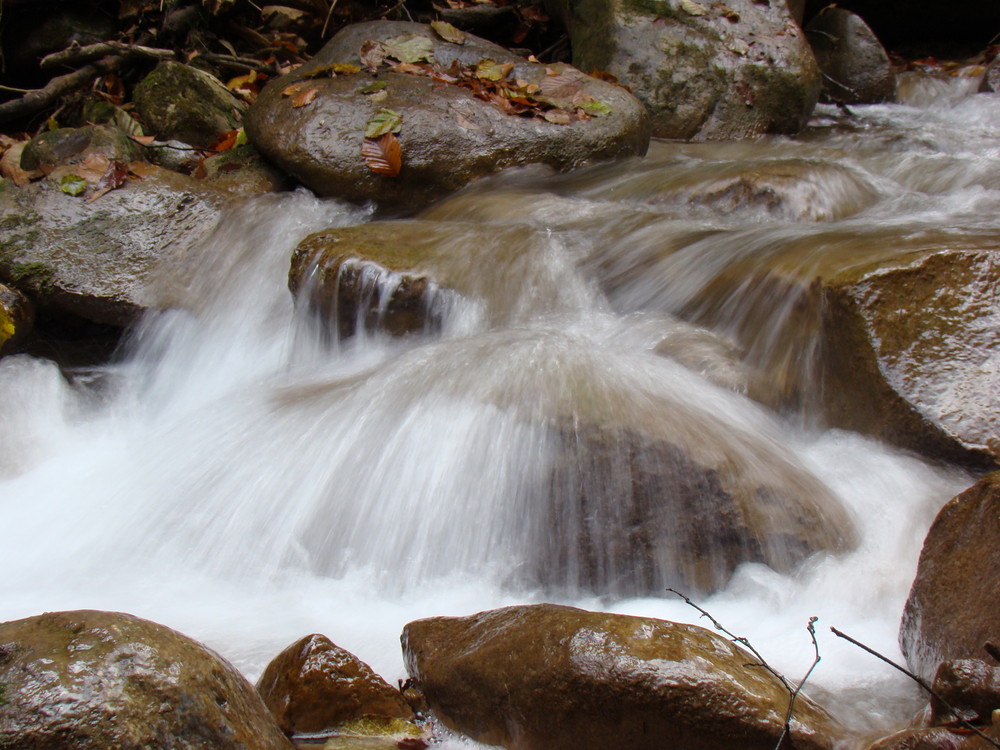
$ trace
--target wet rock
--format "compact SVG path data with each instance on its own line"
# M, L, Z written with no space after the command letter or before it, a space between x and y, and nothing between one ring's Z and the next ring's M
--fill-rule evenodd
M46 310L77 316L96 323L124 326L135 320L144 309L159 307L162 302L144 286L151 268L163 259L188 254L217 221L223 198L188 178L162 170L140 181L133 180L91 202L62 193L58 187L43 181L22 188L0 187L0 280L22 291Z
M588 0L584 2L550 0L547 6L564 20L573 46L573 64L582 70L608 71L630 88L649 110L654 136L669 138L726 140L750 137L766 133L795 133L805 126L819 95L820 73L803 34L783 2L761 3L750 0L733 0L724 5L683 0Z
M992 746L982 739L962 729L939 727L921 729L908 729L879 740L869 746L868 750L985 750ZM991 726L982 728L985 734L996 741L1000 739L1000 729Z
M293 643L270 662L258 681L257 688L282 730L289 735L327 732L364 718L385 720L390 719L412 720L413 713L399 691L393 688L354 655L338 647L323 635L313 634Z
M996 93L1000 92L1000 57L993 60L987 67L983 75L979 88L979 92L984 93Z
M838 426L873 434L893 443L937 457L987 466L996 461L988 444L1000 431L1000 343L995 334L1000 321L1000 250L975 248L975 240L966 247L941 247L875 264L858 263L830 277L823 291L824 398L827 412Z
M833 101L851 104L867 104L891 101L895 98L896 87L895 76L887 53L871 30L859 16L845 9L829 6L812 19L806 27L806 35L812 47L821 71L824 75L823 90L826 97Z
M213 188L238 196L248 196L285 190L291 186L291 182L287 176L264 160L252 146L244 145L212 156L204 160L205 181L211 184Z
M932 686L935 694L931 696L931 712L929 720L932 727L952 722L960 718L979 725L992 723L992 712L1000 708L1000 668L988 664L978 659L956 659L943 662L938 667Z
M207 73L174 61L162 61L134 90L134 100L137 111L152 133L166 140L176 139L195 146L207 148L216 143L221 133L239 128L246 105L229 91L218 79Z
M370 199L390 207L413 207L427 204L481 176L514 166L538 163L565 170L592 161L645 153L648 142L648 121L641 105L625 89L585 76L563 64L546 66L529 62L491 43L468 35L463 45L445 42L424 25L399 22L375 22L349 26L336 35L310 63L267 85L248 113L246 127L251 141L266 157L318 193L357 201ZM375 75L365 72L328 77L308 78L319 67L336 63L359 63L360 48L368 42L396 39L404 34L430 42L435 62L445 70L453 63L476 66L483 58L514 66L509 76L536 85L545 78L547 68L572 81L570 86L610 107L607 115L563 125L509 114L458 86L437 82L425 76L390 71L383 65ZM367 122L381 108L401 114L399 137L403 166L397 178L373 173L361 157ZM317 90L315 101L305 106L293 106L292 97L281 94L298 81Z
M21 167L30 172L44 166L51 167L66 164L80 163L88 154L99 154L111 160L126 163L143 158L143 150L126 133L111 125L94 125L78 128L62 128L40 134L31 140L25 147L21 156Z
M230 664L204 646L169 628L126 614L94 611L56 612L0 624L0 685L4 687L0 708L0 745L21 748L71 748L102 750L109 748L174 747L242 750L291 748L251 685Z
M31 331L34 320L34 307L26 297L15 289L0 284L0 355L14 352Z
M408 623L401 638L408 672L419 681L435 714L448 726L479 741L518 750L593 750L609 748L694 750L773 749L781 732L789 695L774 676L753 665L754 658L725 639L699 627L651 619L592 612L549 604L505 608L458 618L434 618ZM830 718L807 698L800 697L791 725L795 748L830 748L841 732Z
M931 681L939 664L945 660L985 658L984 643L1000 641L1000 612L988 592L995 591L1000 581L1000 559L995 552L1000 546L1000 472L985 476L973 487L949 501L940 511L925 539L915 579L905 606L899 634L901 648L911 669L926 680Z

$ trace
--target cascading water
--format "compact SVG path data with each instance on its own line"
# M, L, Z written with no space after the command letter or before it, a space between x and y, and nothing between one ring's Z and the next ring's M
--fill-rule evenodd
M938 241L1000 232L1000 98L956 95L944 105L862 107L852 120L825 110L804 137L742 144L654 144L648 158L555 177L526 172L504 175L444 202L413 223L413 232L429 232L470 294L437 306L435 330L393 340L355 319L349 339L329 340L308 310L296 310L285 283L291 250L310 232L368 221L368 213L301 193L258 199L233 209L208 240L202 268L165 268L154 282L170 289L184 309L149 316L136 327L117 364L64 378L54 365L22 355L0 359L0 428L16 438L0 449L0 513L7 531L0 556L0 619L59 609L96 608L130 611L203 639L254 677L278 650L305 633L321 631L391 679L403 676L397 638L403 623L424 616L467 613L517 602L550 600L692 622L698 614L660 592L685 568L684 535L670 522L644 542L654 551L644 563L618 532L631 522L638 475L655 477L660 463L640 458L647 444L681 443L703 464L730 469L777 500L778 511L754 522L768 538L746 534L708 567L684 573L691 586L726 584L700 602L793 678L812 661L806 621L818 614L823 662L810 681L813 694L858 732L888 730L918 705L914 689L887 667L828 635L822 625L837 625L888 655L897 654L896 629L924 533L938 507L971 480L855 434L819 428L809 387L816 343L807 283L825 263L850 264ZM780 503L800 496L811 525L833 529L812 548L774 543L786 534ZM787 288L758 283L765 264L788 269ZM379 300L398 278L370 277L366 293ZM915 100L927 89L907 84Z

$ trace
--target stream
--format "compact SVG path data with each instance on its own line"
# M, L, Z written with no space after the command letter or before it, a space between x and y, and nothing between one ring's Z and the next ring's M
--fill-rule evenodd
M771 664L796 681L813 661L807 621L816 615L821 660L806 691L861 736L893 731L922 705L909 680L829 632L833 625L898 660L897 629L924 535L940 506L974 479L864 436L826 427L816 406L815 321L795 296L755 283L755 269L777 263L805 281L827 266L891 256L912 242L1000 231L1000 95L974 95L976 79L909 78L901 84L904 104L853 107L853 116L822 105L804 135L742 143L653 143L647 157L556 175L532 168L498 175L447 199L416 218L432 221L467 294L442 302L440 330L396 339L372 330L332 343L287 291L288 260L295 245L313 231L371 221L371 211L299 192L257 198L233 206L207 241L210 262L197 269L164 268L156 284L186 280L185 309L147 315L109 366L63 373L52 363L22 355L0 359L0 428L21 438L0 450L0 513L7 533L0 555L0 621L75 608L120 610L160 622L209 644L254 680L282 647L316 631L362 658L391 683L404 676L398 638L405 622L426 616L459 615L516 603L546 601L696 623L699 613L662 590L672 581L668 562L648 573L653 586L639 587L610 562L595 579L572 554L548 577L526 564L554 532L552 513L535 495L554 459L548 421L608 414L639 421L651 412L672 414L668 427L711 449L723 441L755 472L789 464L818 482L857 528L856 546L839 554L819 554L782 573L755 562L741 564L720 590L694 598L732 631L749 638ZM630 480L609 472L605 491L613 498ZM770 191L748 192L742 174L765 180ZM456 737L443 747L473 745Z

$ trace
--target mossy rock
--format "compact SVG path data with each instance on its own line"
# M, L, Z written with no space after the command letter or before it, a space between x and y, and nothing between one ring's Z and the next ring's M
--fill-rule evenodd
M149 129L160 138L179 140L197 147L207 148L218 142L219 134L239 128L246 105L229 91L218 79L208 73L174 61L163 61L134 89L134 100L137 111Z
M733 0L727 4L673 0L548 0L547 7L564 20L572 43L574 65L583 70L599 70L611 72L641 100L649 112L654 136L667 138L727 140L757 136L766 133L796 133L805 126L819 95L820 75L809 46L784 2L760 3L753 0Z
M0 355L15 351L31 332L34 320L34 307L26 296L15 290L0 283Z
M124 132L113 125L92 125L78 128L62 128L40 134L31 140L25 147L21 157L21 168L31 172L42 166L53 166L76 163L84 159L87 155L96 153L106 157L110 160L125 163L143 159L143 149Z

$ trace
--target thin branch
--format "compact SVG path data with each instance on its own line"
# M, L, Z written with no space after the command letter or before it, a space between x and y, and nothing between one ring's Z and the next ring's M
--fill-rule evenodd
M121 58L109 57L70 73L53 78L41 89L30 90L22 97L0 104L0 123L22 117L32 115L48 107L61 96L85 85L94 78L116 69Z
M955 716L958 722L996 748L1000 748L1000 743L987 735L962 717L958 710L936 692L932 688L927 682L917 675L864 644L831 626L831 631L837 636L848 641L904 674L912 680L943 705Z
M332 16L333 11L337 4L338 0L332 0L329 7L325 20L321 33L320 38L325 38L330 20Z
M790 738L790 723L793 715L795 703L805 684L821 660L815 628L815 624L819 617L813 616L808 620L807 631L809 632L814 650L814 659L806 673L797 686L791 694L787 710L782 734L779 738L776 748L781 748L786 736Z
M121 57L139 57L158 60L167 59L176 59L176 53L170 50L130 44L119 42L110 41L84 46L75 42L65 49L48 55L41 60L40 67L43 71L66 65L76 65L89 62L103 58L109 55L117 55Z

